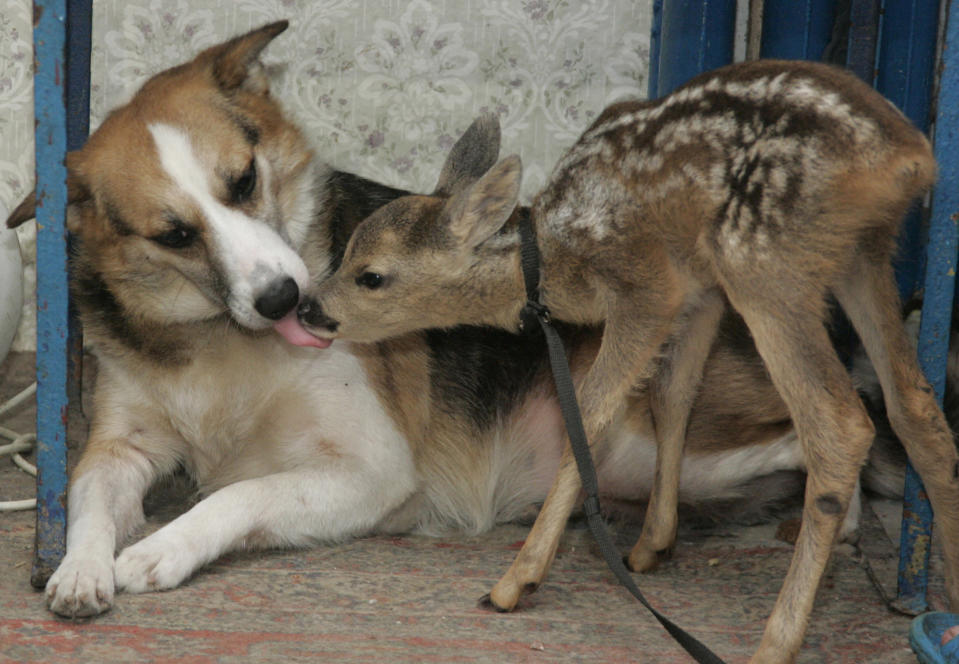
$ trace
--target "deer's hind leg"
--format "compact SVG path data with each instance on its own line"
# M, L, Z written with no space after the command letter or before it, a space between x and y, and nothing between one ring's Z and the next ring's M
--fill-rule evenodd
M858 255L857 263L836 289L836 295L857 331L879 378L890 422L921 478L932 503L936 527L943 544L947 593L953 610L959 610L959 455L942 412L936 404L932 390L918 366L915 351L909 341L902 322L898 294L888 256L870 257L867 246Z
M667 262L651 267L642 289L628 288L610 296L602 343L596 357L576 391L587 439L594 454L602 454L602 441L607 425L625 401L631 387L648 375L653 359L668 336L683 299L683 294ZM560 463L560 467L549 494L523 546L509 569L494 587L486 600L498 611L513 610L522 594L535 589L544 580L557 550L562 533L582 488L575 460L567 443Z
M852 384L829 339L824 323L824 290L820 281L810 276L805 283L755 279L755 269L746 268L751 274L745 277L727 272L722 279L728 298L744 318L774 384L789 409L805 455L808 473L802 522L790 567L752 662L792 662L800 648L819 582L854 492L862 464L874 437L874 428Z
M679 487L682 461L690 412L701 382L704 369L725 308L725 302L719 290L711 290L697 300L695 307L682 322L682 329L676 334L656 375L652 378L650 387L651 409L656 434L657 450L655 473L641 535L628 556L628 565L632 571L644 572L655 568L662 556L667 555L675 543L678 524Z

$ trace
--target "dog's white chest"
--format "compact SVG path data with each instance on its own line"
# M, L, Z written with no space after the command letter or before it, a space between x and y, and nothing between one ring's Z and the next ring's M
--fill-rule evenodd
M186 467L205 490L252 477L354 456L403 462L409 455L407 444L371 388L364 367L343 342L323 350L294 348L281 341L245 340L226 352L222 349L197 357L191 365L176 374L175 379L155 382L151 396L183 443Z

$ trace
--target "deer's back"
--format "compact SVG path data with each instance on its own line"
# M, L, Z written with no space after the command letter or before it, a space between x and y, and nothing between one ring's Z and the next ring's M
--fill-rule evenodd
M667 97L652 101L623 102L607 108L557 165L546 188L537 199L534 211L541 234L583 249L594 244L635 244L635 251L653 241L691 249L707 233L718 241L736 244L765 243L771 238L789 241L838 233L854 237L863 228L883 227L883 232L893 233L900 219L890 219L886 208L900 209L933 184L935 165L927 139L885 99L846 70L812 62L759 61L725 67L699 76ZM853 214L829 214L830 206L837 210L853 209Z

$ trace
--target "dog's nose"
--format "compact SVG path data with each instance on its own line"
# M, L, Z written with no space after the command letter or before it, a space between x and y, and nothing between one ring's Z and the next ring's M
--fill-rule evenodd
M297 308L297 314L300 321L306 325L315 328L323 328L332 333L336 332L339 322L325 315L319 303L311 299L307 299Z
M259 296L254 303L255 310L267 319L278 320L295 308L299 300L299 290L296 281L288 276L270 284Z

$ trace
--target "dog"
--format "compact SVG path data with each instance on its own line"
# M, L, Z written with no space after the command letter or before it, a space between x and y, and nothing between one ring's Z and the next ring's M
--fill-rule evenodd
M959 460L949 429L904 332L891 264L900 222L908 208L934 185L936 166L928 140L879 94L845 70L814 63L760 61L734 65L701 75L662 100L618 103L606 109L559 162L530 212L540 253L541 300L554 318L580 325L605 325L600 349L576 388L587 434L601 457L619 406L635 385L648 383L658 449L656 474L643 531L627 560L634 571L647 571L675 541L681 460L689 416L706 361L727 302L742 316L799 434L808 472L803 520L793 561L752 662L793 661L799 652L818 583L856 487L862 465L874 438L874 428L826 332L827 296L834 295L854 325L878 374L891 423L926 485L945 546L947 592L953 608L959 608ZM355 230L339 269L300 306L300 318L318 338L371 342L423 328L471 324L516 330L525 301L517 207L522 165L514 154L476 178L471 169L442 173L435 195L404 197L381 208ZM489 600L500 610L512 610L522 591L542 583L581 485L568 449L555 484L513 566L493 589Z
M98 359L89 438L71 475L66 557L46 584L45 600L52 612L69 617L93 616L114 607L117 591L140 592L175 588L208 562L231 550L312 545L376 533L477 533L527 514L529 506L543 501L559 465L564 437L540 340L486 328L431 330L376 344L338 343L324 350L297 348L283 336L304 344L285 309L295 307L290 278L302 292L304 264L310 283L321 282L338 264L354 228L378 207L406 193L323 165L273 97L257 55L287 26L280 21L218 45L179 66L158 74L97 129L84 148L68 157L72 296L81 313L87 343ZM706 366L689 425L680 495L684 503L704 506L739 501L751 510L789 496L803 462L795 432L740 319L728 311ZM629 501L646 499L653 480L656 447L647 391L639 388L622 403L599 467L604 497ZM176 519L139 541L131 541L143 520L142 501L149 488L182 468L204 498ZM500 135L490 123L479 123L456 144L450 157L474 166L477 176L496 163ZM596 329L561 326L577 376L587 368L602 338ZM33 216L36 202L31 194L11 214L6 223L15 227ZM898 472L880 460L869 467Z

